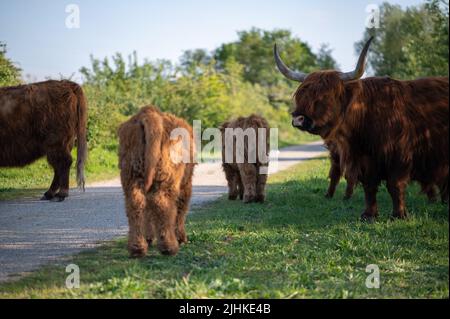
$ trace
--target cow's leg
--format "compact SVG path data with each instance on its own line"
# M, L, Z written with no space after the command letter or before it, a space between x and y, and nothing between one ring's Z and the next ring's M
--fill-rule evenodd
M187 166L184 178L180 187L180 192L177 203L177 208L176 231L177 239L180 244L189 242L186 234L185 225L186 216L189 209L189 205L192 193L192 181L193 167Z
M58 170L52 165L51 165L54 171L54 176L51 184L49 189L46 191L41 199L42 200L49 200L53 199L59 188L59 181Z
M421 192L426 195L430 203L431 202L436 202L437 198L436 190L435 189L435 185L431 183L421 183Z
M344 200L348 200L352 197L353 193L356 183L356 179L351 177L346 177L347 184L345 192Z
M224 170L227 181L228 187L228 198L231 200L236 200L239 194L238 185L238 179L237 181L238 176L238 172L237 172L229 165L225 164L224 166Z
M257 176L256 189L256 202L259 202L263 203L265 200L265 189L267 181L268 176L267 174L263 174L260 172L260 168L262 167L258 167L256 172Z
M59 191L52 200L55 201L63 201L69 194L69 183L70 169L72 162L72 157L70 151L66 150L65 152L58 154L58 160L59 182Z
M47 191L42 198L43 200L62 201L68 196L69 182L70 167L72 163L72 157L69 150L63 149L62 150L54 151L48 153L47 158L48 162L54 171L54 177L50 187Z
M340 166L339 156L335 154L332 154L330 158L331 164L330 170L329 173L330 182L328 190L325 196L327 198L332 198L334 195L337 186L342 175L341 169Z
M440 184L439 187L440 191L441 201L442 203L447 204L449 203L449 177L448 174Z
M393 205L393 212L392 217L395 218L403 219L407 217L405 202L405 191L407 184L407 179L392 178L388 178L386 185L389 192L391 196Z
M366 206L365 210L361 216L362 221L371 221L377 218L378 216L378 209L376 196L378 191L379 181L370 181L372 182L367 182L363 183L363 186L365 194L365 206Z
M256 199L256 190L257 174L257 170L256 165L248 163L244 163L242 164L238 164L239 170L244 191L243 202L246 203L254 202Z
M152 221L150 215L151 215L151 211L148 209L145 210L144 219L144 227L145 237L148 247L151 247L155 239L155 232L153 228Z
M239 199L242 200L243 200L244 196L244 188L241 177L239 172L237 170L236 175L237 183L238 187Z
M129 227L128 244L128 250L131 258L139 258L145 256L147 252L148 246L145 236L146 236L146 231L145 227L146 221L146 215L150 213L146 211L146 198L143 189L136 184L132 184L129 188L124 188L125 192L125 204Z
M176 227L178 211L177 203L178 193L176 198L172 198L171 195L177 193L172 189L166 189L162 187L155 192L156 193L149 194L149 208L151 209L150 216L157 240L157 247L160 252L165 255L176 255L179 249L179 243L176 234Z

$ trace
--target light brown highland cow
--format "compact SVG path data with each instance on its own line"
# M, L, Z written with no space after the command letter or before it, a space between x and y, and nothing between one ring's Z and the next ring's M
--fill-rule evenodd
M256 115L252 115L248 117L240 117L235 120L223 123L221 127L222 137L222 153L223 169L227 180L229 191L229 200L236 200L238 197L246 203L255 202L264 202L265 198L265 189L267 178L268 160L268 156L270 149L270 129L268 123L263 117ZM244 133L249 128L254 130L255 134L256 142L251 142L254 147L254 152L256 152L256 162L249 161L249 148L248 137L245 137L244 142L243 153L244 161L240 163L237 160L237 153L239 150L236 134L231 141L233 152L232 161L227 162L225 154L226 152L226 129L242 129ZM267 161L263 163L259 157L258 140L263 137L258 135L262 132L257 128L264 129L265 135L265 148L264 153L267 157ZM266 172L263 172L265 168Z
M146 255L148 247L156 239L158 249L163 255L176 255L180 244L188 242L185 230L185 218L188 211L192 190L192 178L194 167L194 148L192 128L185 121L170 114L164 113L154 107L148 106L143 108L134 116L120 126L119 131L120 146L119 155L119 162L121 173L121 181L125 197L126 209L129 225L128 249L131 257L142 257ZM189 146L183 145L181 138L171 140L171 131L182 128L186 133ZM185 151L189 160L182 161L179 155Z

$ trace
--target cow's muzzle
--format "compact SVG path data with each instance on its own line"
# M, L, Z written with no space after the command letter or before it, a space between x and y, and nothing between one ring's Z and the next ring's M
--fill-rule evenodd
M292 122L292 126L301 130L306 131L310 131L314 128L314 124L312 120L308 117L303 115L301 115L293 117Z

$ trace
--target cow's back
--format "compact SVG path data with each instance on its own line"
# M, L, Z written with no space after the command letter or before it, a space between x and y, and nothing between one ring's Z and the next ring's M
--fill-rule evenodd
M193 140L192 129L185 121L170 114L161 112L156 107L148 106L141 109L137 114L121 125L119 130L120 144L119 157L121 172L122 184L130 184L136 182L141 182L145 180L145 167L146 159L145 149L152 143L151 147L159 150L157 157L151 159L151 165L155 167L154 183L154 187L159 187L163 184L168 185L172 185L177 189L179 188L187 166L193 166L195 147ZM190 156L189 163L177 160L177 155L183 154L180 148L183 144L181 140L171 140L171 133L176 129L181 129L186 132L191 151ZM144 122L151 126L155 134L159 138L153 138L145 133Z
M399 170L410 170L412 178L420 181L426 176L431 180L434 171L447 167L447 172L449 159L448 142L449 109L448 102L448 78L427 78L410 81L398 81L388 78L370 78L350 84L349 88L355 93L348 107L342 124L337 131L338 135L335 140L339 145L340 152L344 155L345 165L350 171L357 170L358 175L365 167L358 168L366 159L370 158L372 167L376 169L379 175L383 179Z
M77 98L74 91L80 87L75 83L68 81L48 81L32 84L0 88L0 166L23 166L46 154L50 148L73 143L75 137L77 125Z

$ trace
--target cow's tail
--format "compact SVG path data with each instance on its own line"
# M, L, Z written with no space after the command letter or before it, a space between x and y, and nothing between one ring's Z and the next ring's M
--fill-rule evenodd
M162 120L160 116L150 116L143 119L141 123L143 127L145 140L144 149L144 164L145 168L144 175L144 188L145 192L149 192L154 180L156 172L156 168L160 158L161 154L161 147L163 132L163 125Z
M85 164L87 157L87 105L86 98L81 87L77 85L76 92L78 102L77 109L78 122L77 129L77 149L76 176L78 188L85 191L85 179L84 172Z

